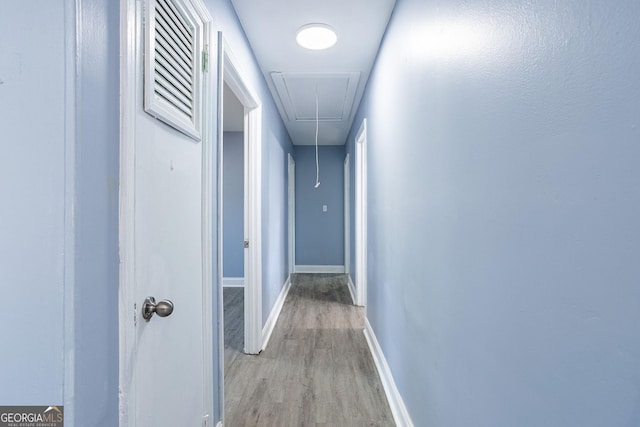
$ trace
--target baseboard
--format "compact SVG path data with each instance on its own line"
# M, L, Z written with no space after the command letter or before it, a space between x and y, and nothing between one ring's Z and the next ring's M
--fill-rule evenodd
M347 274L348 280L348 287L351 298L354 305L358 305L356 303L356 291L355 286L351 278L351 274Z
M395 384L392 374L385 357L369 322L365 317L365 325L364 334L367 341L384 389L395 422L398 427L413 427L413 423L407 410L403 400Z
M263 328L262 334L263 340L262 347L263 351L266 348L276 324L285 301L291 286L291 277L289 276L285 282L277 299L271 311Z
M242 277L237 277L239 278L233 277L229 277L231 278L224 278L222 279L223 285L223 287L244 287L244 278Z
M345 273L344 265L297 265L293 268L295 273Z

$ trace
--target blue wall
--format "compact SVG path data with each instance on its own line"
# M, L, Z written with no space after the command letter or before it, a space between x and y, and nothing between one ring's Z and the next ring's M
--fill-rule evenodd
M5 307L0 316L4 337L16 351L3 351L0 360L0 404L43 405L64 405L68 425L98 426L118 424L118 191L119 99L118 94L119 50L119 8L117 2L100 1L54 2L32 0L4 4L0 18L0 115L4 155L2 159L2 198L10 208L2 214L0 247L2 295ZM76 21L81 23L75 32Z
M369 120L369 298L368 315L416 426L640 426L640 262L640 167L640 30L638 1L504 1L456 0L444 1L401 0L397 4L350 138L351 142L363 117Z
M319 188L314 188L316 180L315 146L295 146L296 174L295 192L296 208L296 265L344 265L344 166L345 150L344 146L319 146L320 184ZM327 212L323 212L323 205L327 205Z
M244 140L243 132L224 132L223 171L223 277L244 277L244 250L243 245L244 235Z
M75 200L75 239L74 340L73 344L75 363L74 382L75 426L97 426L118 425L118 347L118 297L119 275L118 239L119 177L119 52L120 12L119 3L108 0L81 0L78 8L80 24L78 37L77 122Z
M0 212L0 290L2 305L0 312L0 327L3 342L0 354L0 405L62 405L64 380L64 321L63 310L65 275L65 147L66 143L65 132L65 8L63 2L32 1L28 2L7 2L0 8L0 135L3 154L0 158L0 197L2 201ZM37 44L38 55L29 55ZM34 7L39 8L40 13L33 14Z

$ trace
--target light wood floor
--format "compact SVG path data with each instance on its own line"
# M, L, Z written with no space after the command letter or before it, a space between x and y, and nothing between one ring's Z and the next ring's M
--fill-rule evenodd
M344 275L316 274L296 274L290 291L267 349L257 356L240 354L227 364L225 372L225 427L244 426L394 426L393 419L380 380L363 334L363 310L352 305Z
M244 346L244 288L240 287L225 287L223 290L224 314L224 341L225 347L224 351L225 363L225 372L235 359L242 353Z

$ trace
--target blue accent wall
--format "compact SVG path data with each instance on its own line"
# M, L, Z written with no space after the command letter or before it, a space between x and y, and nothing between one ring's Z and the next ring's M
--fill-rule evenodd
M442 1L402 0L396 6L349 139L348 150L354 156L353 140L363 117L368 119L369 198L368 315L400 391L416 426L468 426L640 426L640 262L640 113L640 25L640 3L634 0L607 1Z
M296 265L344 265L344 169L345 147L341 146L319 146L320 186L315 189L316 175L315 146L295 146L296 176L295 196L296 204ZM327 205L327 212L323 212L323 205Z
M224 144L223 155L223 270L223 277L233 278L244 277L244 249L243 244L244 236L244 132L224 132L223 137Z

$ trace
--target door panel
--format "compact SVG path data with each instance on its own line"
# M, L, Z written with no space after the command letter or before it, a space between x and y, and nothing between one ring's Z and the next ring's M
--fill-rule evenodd
M138 7L136 19L136 105L134 133L134 217L133 221L134 243L134 297L136 305L135 346L131 363L135 401L135 425L160 427L197 426L202 425L204 368L203 353L203 316L202 297L203 275L202 220L202 144L144 112L143 99L144 30L141 11ZM141 317L142 304L149 295L157 300L170 299L174 305L174 312L164 319L154 314L148 322Z

